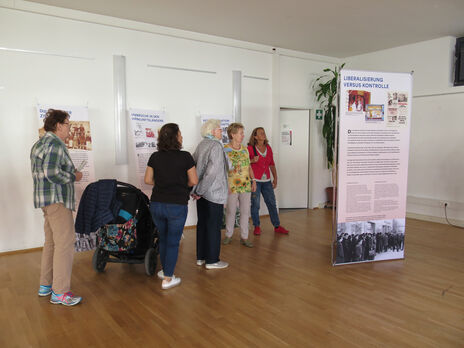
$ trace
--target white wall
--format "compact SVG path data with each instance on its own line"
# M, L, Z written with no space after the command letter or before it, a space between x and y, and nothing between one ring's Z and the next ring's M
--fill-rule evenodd
M310 192L308 205L312 208L323 205L327 200L325 189L327 187L332 186L330 172L327 168L327 163L325 153L326 144L322 136L322 120L315 120L314 110L319 107L314 95L313 88L314 81L323 73L324 68L333 68L340 62L336 59L316 57L303 59L303 58L285 55L281 55L280 60L280 106L283 108L288 108L311 109L310 130L309 188ZM279 168L283 175L288 171L292 171L294 168Z
M0 252L40 246L43 241L43 220L40 210L33 209L32 184L30 169L29 152L38 135L38 124L35 107L38 102L71 105L88 105L94 145L96 179L112 178L137 184L134 161L131 155L129 165L118 166L114 164L114 152L113 75L112 56L117 53L126 56L127 68L127 108L166 109L167 121L178 122L184 135L184 148L192 152L199 140L199 114L232 114L232 70L241 70L244 74L269 77L269 81L244 79L242 119L248 129L259 123L270 128L272 58L271 54L113 27L0 8L0 47L40 51L91 58L82 59L7 51L0 51L0 94L0 137L2 143L1 162L0 206L2 218L2 227L0 231ZM165 65L195 69L217 71L216 75L154 68L149 68L146 64ZM187 225L196 223L196 209L190 209Z
M443 202L448 202L448 217L462 223L464 219L464 186L462 178L464 174L464 139L462 135L464 127L464 87L452 87L453 75L453 56L456 37L444 37L439 39L427 41L363 55L347 58L347 67L355 69L381 71L403 72L414 71L410 153L409 159L408 200L407 211L410 216L442 221L444 216Z
M256 126L265 126L273 143L274 126L279 123L273 116L279 92L285 94L285 98L308 98L309 89L293 88L303 80L292 66L291 60L284 61L284 69L275 69L272 48L139 23L18 1L0 1L0 46L9 50L0 49L0 136L2 148L0 159L3 164L0 168L0 207L2 222L0 233L0 252L41 246L43 242L43 218L40 210L33 208L32 185L29 156L30 148L37 138L38 123L35 108L37 104L88 105L92 131L96 179L112 178L137 184L134 157L129 151L129 165L114 165L113 55L126 55L127 108L165 109L167 121L179 123L184 136L184 148L192 152L199 140L199 114L232 114L232 70L239 70L245 75L260 77L265 79L242 78L242 121L245 125L248 134ZM146 67L150 64L215 71L211 74ZM196 224L195 206L190 204L187 225ZM315 71L326 64L314 65L309 60L300 72ZM285 86L280 88L273 83L277 71ZM10 49L40 51L46 54L18 52Z

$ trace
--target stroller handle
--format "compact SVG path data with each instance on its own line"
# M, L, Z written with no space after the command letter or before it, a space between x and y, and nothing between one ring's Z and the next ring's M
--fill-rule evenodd
M136 191L139 197L147 204L149 203L149 198L138 188L133 185L124 182L116 181L116 184L119 186L127 187Z
M122 186L137 190L138 191L140 191L140 189L136 187L135 186L124 182L116 181L116 183L118 186Z

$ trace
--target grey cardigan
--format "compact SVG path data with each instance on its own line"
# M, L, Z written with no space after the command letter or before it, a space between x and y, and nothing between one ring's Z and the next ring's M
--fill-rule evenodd
M228 179L227 175L228 171L228 162L221 143L219 140L204 138L197 147L193 155L196 164L196 168L199 180L198 184L192 188L192 192L202 197L211 202L218 204L224 204L227 202L228 192Z

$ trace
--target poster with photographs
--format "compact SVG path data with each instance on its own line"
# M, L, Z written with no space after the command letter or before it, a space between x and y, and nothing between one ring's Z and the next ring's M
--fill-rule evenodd
M369 262L404 258L404 244L410 128L409 122L411 110L410 98L412 87L412 78L411 74L348 70L341 70L340 75L340 89L337 198L336 202L337 208L334 212L336 222L333 233L333 264L338 265L359 262Z
M393 91L388 93L388 102L387 125L391 127L405 126L407 122L408 114L408 93L406 92Z
M131 129L131 135L133 142L133 147L135 152L137 176L139 181L139 188L150 197L151 195L152 187L144 183L144 176L148 161L152 153L157 150L158 131L165 124L165 115L164 111L158 111L138 109L129 109Z
M202 115L200 116L201 122L201 124L205 123L207 120L212 119L218 119L221 121L222 135L222 141L223 145L227 144L229 143L229 139L227 133L227 129L230 124L234 122L233 117L234 116L224 115Z
M43 122L47 112L50 109L56 109L66 111L70 116L70 132L68 137L65 142L67 148L71 158L76 168L80 170L83 174L83 178L79 182L75 182L75 192L76 206L78 206L81 196L87 185L95 180L95 171L93 154L92 149L92 136L88 112L88 108L83 106L44 105L37 105L37 111L39 122L39 137L42 137L45 133Z
M404 258L404 241L405 219L377 220L373 220L337 223L337 241L336 264L346 263L398 259Z
M363 90L349 90L346 96L346 111L353 113L364 113L366 110L366 106L370 103L371 93L367 91Z

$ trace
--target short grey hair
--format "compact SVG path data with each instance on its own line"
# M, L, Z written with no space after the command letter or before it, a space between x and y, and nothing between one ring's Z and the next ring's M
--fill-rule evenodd
M219 128L221 128L221 121L218 119L209 119L202 125L201 130L201 135L202 137L213 136L212 132L216 129Z

